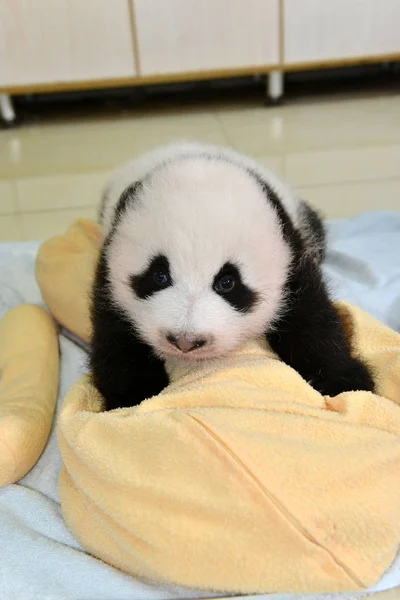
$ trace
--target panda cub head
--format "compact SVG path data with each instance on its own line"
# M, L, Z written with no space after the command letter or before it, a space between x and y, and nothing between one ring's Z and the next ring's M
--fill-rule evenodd
M257 180L247 169L230 160L193 153L160 163L145 172L145 176L128 184L115 202L106 245L107 275L109 291L113 306L123 314L141 340L151 346L156 355L163 359L170 357L186 360L203 360L226 355L246 340L262 335L278 315L283 302L283 291L291 258L289 246L284 240L278 217Z

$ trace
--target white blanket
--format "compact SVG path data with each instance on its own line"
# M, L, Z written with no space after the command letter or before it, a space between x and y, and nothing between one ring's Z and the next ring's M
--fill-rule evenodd
M165 588L140 581L122 573L85 553L64 524L60 510L57 483L61 462L54 430L46 449L37 465L19 484L0 489L0 600L129 600L141 600L206 597L211 595L191 590ZM329 226L329 248L327 259L326 273L332 283L332 291L337 297L353 302L400 332L400 214L378 212L364 214L350 220L331 222ZM11 307L22 302L42 303L34 277L34 262L38 243L20 243L16 244L0 244L0 317ZM72 383L85 371L85 353L66 337L61 336L62 367L59 404ZM400 556L379 583L368 591L384 590L400 584ZM319 595L320 600L351 600L362 597L365 593ZM271 600L314 600L317 596L272 595L257 597Z

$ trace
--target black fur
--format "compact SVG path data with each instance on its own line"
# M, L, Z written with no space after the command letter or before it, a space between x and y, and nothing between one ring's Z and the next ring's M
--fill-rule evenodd
M117 226L129 203L134 201L142 186L142 181L136 181L124 190L116 207L110 233L105 242L98 262L92 294L91 317L93 331L89 356L89 361L93 382L104 398L105 410L137 405L143 400L159 393L168 385L168 377L162 360L155 356L150 346L142 342L131 324L122 311L115 307L109 287L106 252ZM131 281L133 287L137 286L137 291L146 294L144 281Z
M114 217L112 221L111 234L114 232L116 228L127 208L128 204L131 204L136 198L143 186L142 180L137 180L126 188L122 193L116 206L114 212ZM106 195L103 199L101 210L101 215L104 215L104 213L108 199ZM109 240L112 238L109 236Z
M172 278L170 273L169 260L163 255L156 255L151 261L149 265L144 272L139 275L132 275L130 279L131 286L134 292L139 298L144 299L150 298L153 294L162 289L165 289L173 284ZM166 280L164 284L157 283L153 276L158 272L165 274Z
M266 332L267 341L282 360L292 367L317 390L325 395L334 396L344 391L359 390L374 391L373 378L367 366L353 354L350 340L338 311L331 299L319 264L324 252L319 254L319 261L315 261L315 256L307 253L307 249L303 240L286 213L275 192L257 176L255 176L269 201L274 206L282 226L284 236L293 253L291 269L285 285L286 307L282 314L274 323L271 331ZM310 228L323 250L325 246L323 225L315 211L308 209L307 213L310 218Z
M236 310L243 313L247 313L253 308L257 301L258 296L257 293L244 284L241 277L240 269L232 263L226 262L214 278L213 286L214 290L218 280L226 276L230 276L234 278L235 282L235 285L232 290L227 293L220 293L221 297L225 300Z
M119 220L124 213L127 207L128 203L131 203L134 198L135 198L142 187L142 181L138 180L133 183L126 188L121 195L116 207L115 211L115 215Z
M300 209L300 214L303 225L306 227L311 239L311 246L309 250L311 250L311 254L316 260L319 265L324 261L326 253L326 234L322 219L316 211L304 202L301 202Z
M161 392L168 384L168 378L163 361L154 355L151 348L141 341L131 324L121 311L114 307L109 288L107 273L108 269L104 248L101 253L97 269L93 291L91 316L93 333L91 342L90 365L94 385L104 397L106 410L117 408L137 405L143 400Z

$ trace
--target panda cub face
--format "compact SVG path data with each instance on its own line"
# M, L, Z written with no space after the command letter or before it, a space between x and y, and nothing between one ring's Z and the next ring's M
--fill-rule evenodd
M246 340L261 335L278 315L284 301L283 290L291 258L289 247L284 241L278 219L258 183L246 170L227 161L191 157L158 167L138 185L128 188L124 203L117 212L107 251L107 269L113 305L124 313L141 339L152 347L160 358L172 357L184 360L205 360L227 354Z

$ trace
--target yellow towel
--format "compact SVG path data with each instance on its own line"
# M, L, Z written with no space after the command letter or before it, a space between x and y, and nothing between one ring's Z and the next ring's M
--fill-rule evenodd
M321 396L261 344L254 342L228 358L184 371L168 365L173 383L161 394L137 407L101 414L102 399L90 383L90 377L84 377L69 391L62 408L58 430L64 465L60 478L61 505L68 525L91 553L131 574L162 582L235 593L348 591L373 585L394 560L400 538L400 336L357 308L340 305L355 346L374 368L380 396L364 392L345 393L333 399ZM73 225L66 234L45 242L38 254L37 276L44 298L59 321L85 340L89 337L88 300L102 232L92 223L82 221Z
M400 336L359 309L342 305L343 313L349 312L354 343L375 371L380 396L365 392L344 393L333 399L322 396L260 343L253 342L227 358L181 370L169 364L172 383L163 393L135 407L101 414L102 400L86 375L70 390L63 405L57 429L64 465L60 479L61 506L67 523L86 549L105 561L133 575L162 582L235 593L276 592L311 592L356 590L374 584L394 560L400 540Z
M14 307L0 320L0 487L14 483L27 474L36 463L44 449L51 431L58 393L59 369L58 334L52 318L40 307L28 304Z
M86 341L90 338L91 330L89 314L89 303L92 283L100 246L103 235L100 226L91 221L82 219L75 222L70 226L65 234L56 236L44 242L39 249L36 263L35 274L44 301L57 321L82 339Z

